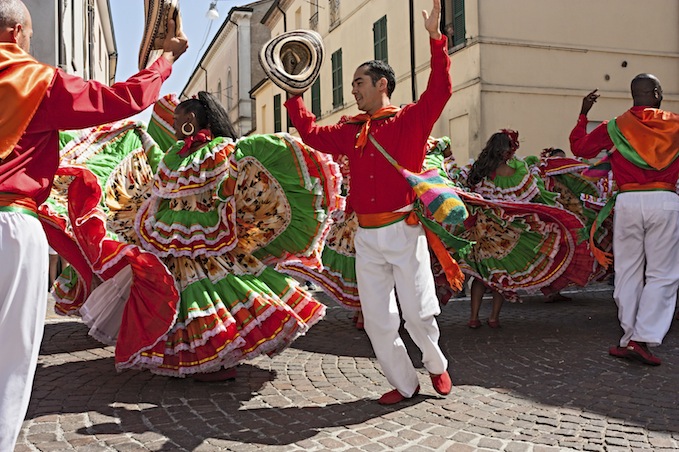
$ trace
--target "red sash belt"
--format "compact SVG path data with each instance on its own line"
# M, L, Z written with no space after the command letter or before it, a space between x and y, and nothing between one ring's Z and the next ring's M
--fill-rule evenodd
M0 211L13 212L21 212L38 218L37 209L37 204L32 198L21 195L9 193L0 193Z

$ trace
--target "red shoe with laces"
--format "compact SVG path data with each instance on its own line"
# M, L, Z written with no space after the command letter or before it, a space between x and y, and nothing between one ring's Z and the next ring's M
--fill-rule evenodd
M392 405L403 401L409 398L404 396L398 391L398 390L394 389L382 395L378 401L379 404L384 405ZM419 394L420 386L418 385L413 394L410 398L411 398Z

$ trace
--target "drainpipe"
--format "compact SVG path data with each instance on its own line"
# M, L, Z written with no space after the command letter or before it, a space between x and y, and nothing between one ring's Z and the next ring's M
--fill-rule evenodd
M197 66L205 72L205 91L208 92L208 73L206 69L202 66L202 62Z
M286 13L280 6L280 1L276 1L276 6L283 16L284 22L284 32L287 32L287 18Z
M233 125L238 127L238 131L239 135L242 135L241 124L240 117L241 119L240 108L240 77L237 77L238 83L239 88L236 93L236 102L237 118L236 123L238 123ZM236 49L240 49L240 32L238 23L233 20L230 13L228 20L236 27ZM240 58L239 51L237 51L238 56L237 63L240 70L240 64L242 64ZM227 115L230 119L231 112L227 110ZM233 109L233 103L231 107ZM229 82L227 79L227 83ZM228 98L227 103L228 105Z
M414 5L413 0L409 0L409 15L410 51L410 62L411 84L411 88L412 102L417 102L417 86L416 79L415 56L414 29Z
M94 38L93 34L94 28L94 7L93 0L89 0L87 6L88 29L87 33L88 37L88 61L89 59L88 70L89 70L88 79L94 79L95 62L94 47Z
M113 52L108 55L109 63L109 85L111 85L115 83L115 75L117 70L118 54L117 52Z

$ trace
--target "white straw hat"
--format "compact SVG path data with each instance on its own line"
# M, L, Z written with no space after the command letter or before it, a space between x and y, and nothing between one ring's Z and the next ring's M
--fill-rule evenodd
M305 91L315 81L319 74L324 54L324 49L321 37L318 33L310 30L294 30L275 37L268 41L263 47L259 55L260 64L270 79L278 86L291 94L299 94Z
M179 12L178 0L144 0L145 25L139 52L139 69L141 70L146 68L162 54L163 43L167 35L167 22L169 17L174 18L176 25L176 33L178 34L181 29L181 18Z

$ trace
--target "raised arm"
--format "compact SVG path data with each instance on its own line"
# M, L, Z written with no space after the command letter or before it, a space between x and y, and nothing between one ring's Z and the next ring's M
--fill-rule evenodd
M591 158L595 157L603 150L609 150L614 146L608 134L606 126L607 122L605 121L589 133L587 133L587 126L588 122L587 115L599 97L597 93L597 88L583 97L580 113L578 120L569 137L571 150L575 156L586 158Z
M161 86L171 73L172 65L188 48L187 37L180 31L177 35L175 21L169 18L167 36L164 41L163 54L150 67L139 72L124 82L120 82L110 86L94 81L86 81L79 77L67 74L58 70L50 87L34 119L33 123L50 130L59 129L80 129L123 119L139 113L158 100Z
M315 122L315 115L306 109L303 99L301 95L297 95L289 98L284 104L287 110L290 120L297 130L303 142L319 151L335 155L346 154L353 148L355 141L355 134L358 129L352 129L348 126L344 126L340 124L325 126L318 126Z

